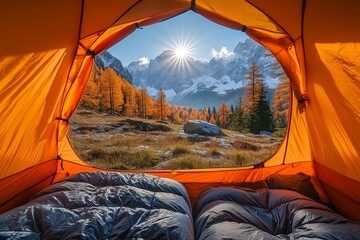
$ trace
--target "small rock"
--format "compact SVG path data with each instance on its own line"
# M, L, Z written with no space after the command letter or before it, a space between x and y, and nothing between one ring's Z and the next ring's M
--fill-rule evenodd
M265 136L270 136L271 138L272 134L273 133L266 131L262 131L261 130L260 135Z
M196 150L191 150L192 153L202 156L207 156L208 152L209 151L203 150L198 150L194 149Z
M171 157L173 155L172 151L168 150L170 151L166 151L165 154L165 156Z
M149 146L143 146L141 145L137 147L140 151L141 150L149 149Z

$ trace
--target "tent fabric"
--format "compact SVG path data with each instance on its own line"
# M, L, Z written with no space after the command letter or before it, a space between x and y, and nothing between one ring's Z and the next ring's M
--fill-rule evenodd
M360 206L359 196L352 193L354 188L360 189L360 166L359 162L360 142L360 103L360 75L360 29L359 1L321 0L316 1L296 0L276 0L269 2L257 0L222 1L212 0L131 0L126 2L114 0L99 1L93 0L57 0L53 1L31 0L1 1L0 27L2 31L0 54L0 177L1 189L9 193L0 195L0 207L3 211L21 203L16 196L27 198L38 191L44 185L44 166L49 166L48 173L58 180L70 173L90 169L72 151L67 139L68 120L75 109L85 88L94 61L94 57L141 27L147 26L191 10L212 21L239 31L243 30L252 38L269 49L278 60L290 79L292 88L291 105L288 128L283 143L273 157L264 162L261 172L266 175L274 168L288 169L298 163L308 166L304 173L317 175L330 199L341 213L360 221L360 216L356 216L343 205ZM159 173L188 183L187 188L197 193L203 184L238 181L238 175L249 174L252 170L240 168L229 170L240 174L228 174L227 170L213 170L204 180L198 177L207 175L210 171L163 172ZM28 180L28 172L32 172L32 181L12 184L23 177ZM335 180L329 180L333 172L338 176ZM254 181L264 178L261 174L254 177ZM45 181L50 185L53 180ZM345 186L350 180L351 186Z

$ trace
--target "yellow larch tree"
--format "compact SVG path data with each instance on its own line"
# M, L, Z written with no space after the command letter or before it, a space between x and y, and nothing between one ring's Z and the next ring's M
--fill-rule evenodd
M224 103L223 101L218 110L218 120L221 127L226 127L228 123L229 119L230 113L231 112L229 108L225 102Z
M246 76L245 75L245 79L247 82L246 91L246 95L247 109L249 110L258 99L260 90L259 82L263 80L264 76L261 72L260 67L256 61L253 61L250 66Z

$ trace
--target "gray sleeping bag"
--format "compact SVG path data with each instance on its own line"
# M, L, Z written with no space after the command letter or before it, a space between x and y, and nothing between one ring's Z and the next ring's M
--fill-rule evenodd
M267 189L256 191L248 191L232 188L213 188L205 191L201 194L196 204L194 215L196 238L200 240L224 239L231 240L246 239L250 240L293 239L322 239L326 240L335 239L343 240L360 239L360 225L345 218L337 214L324 205L317 202L294 191L274 189Z
M78 174L65 179L36 194L28 203L0 215L0 239L177 239L194 239L191 206L185 188L179 183L173 180L156 177L144 174L124 174L109 172L88 172Z

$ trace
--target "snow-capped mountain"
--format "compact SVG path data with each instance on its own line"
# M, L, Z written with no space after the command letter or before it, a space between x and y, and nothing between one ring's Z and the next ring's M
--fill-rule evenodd
M151 96L156 97L160 86L164 90L169 103L177 105L201 108L214 106L218 107L223 100L230 104L236 105L239 100L239 95L245 93L246 80L244 80L252 61L257 61L265 77L265 81L270 94L277 85L277 79L271 78L271 66L276 60L265 48L251 39L247 39L243 42L239 42L232 52L224 54L216 54L209 62L196 60L188 56L185 60L177 59L174 51L170 50L165 51L155 58L145 64L141 61L132 62L125 69L120 60L112 56L109 52L105 52L99 55L96 59L96 64L100 65L104 69L109 67L113 68L116 72L137 88L141 88L144 84Z
M143 84L146 86L150 94L155 97L160 87L164 89L167 96L167 101L172 104L184 106L191 106L199 108L219 106L223 100L230 104L236 105L239 99L239 95L245 93L246 80L244 80L250 65L253 61L257 61L265 78L265 81L270 92L277 86L277 80L271 77L271 65L276 61L265 48L251 39L247 39L243 42L240 42L231 53L215 56L209 62L199 61L189 57L183 62L177 59L174 52L169 50L162 53L154 59L150 61L148 65L143 65L140 61L131 63L127 68L132 76L134 86L139 88Z
M120 60L113 56L107 51L105 51L96 57L96 64L100 65L103 69L108 68L112 68L114 69L116 73L122 77L130 83L134 82L131 74L122 64Z
M147 84L146 80L147 78L147 71L149 64L144 64L139 61L137 61L129 64L126 68L131 74L133 79L132 84L138 88L141 88L144 83L144 86L148 85ZM149 89L149 86L148 87Z
M154 59L150 61L148 65L144 65L139 61L130 63L127 68L133 77L133 84L138 87L144 84L149 88L154 88L158 90L161 86L165 90L173 90L176 94L186 89L192 85L192 80L202 76L208 72L208 64L209 63L195 60L188 56L185 62L177 58L174 51L170 50L166 50Z

